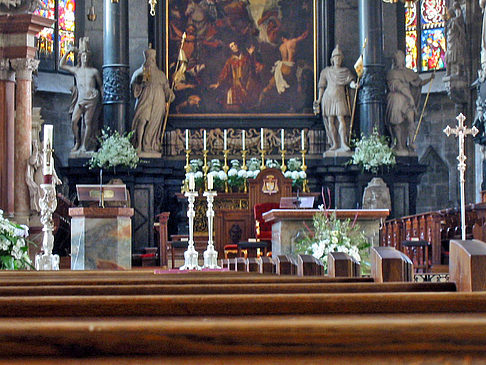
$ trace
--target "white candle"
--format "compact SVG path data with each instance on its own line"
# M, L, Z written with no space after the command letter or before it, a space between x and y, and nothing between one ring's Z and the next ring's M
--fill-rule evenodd
M53 136L53 125L45 124L44 127L44 153L45 159L44 157L43 174L46 175L53 175L53 160L52 156Z
M245 130L242 130L242 150L245 150L245 140L246 134Z
M305 148L305 143L304 130L302 130L301 135L301 150L304 150Z
M195 189L195 183L194 174L192 173L190 174L189 175L189 189L190 191L194 191Z
M213 187L213 174L211 173L207 175L208 183L208 190L211 191L212 191Z
M185 134L185 149L188 150L189 148L189 131L190 130L186 129Z
M281 129L281 149L283 152L284 148L284 129Z
M264 148L264 130L265 129L261 128L261 150L265 149Z
M224 150L227 150L227 131L228 130L224 129Z
M206 134L206 130L204 130L203 133L203 149L206 150L207 145Z

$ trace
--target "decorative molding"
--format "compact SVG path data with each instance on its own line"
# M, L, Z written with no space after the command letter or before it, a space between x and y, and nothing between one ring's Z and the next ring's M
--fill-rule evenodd
M4 81L15 82L15 74L11 69L10 64L10 60L6 58L2 58L1 60L0 58L0 81Z
M104 89L103 98L103 104L111 104L115 103L119 104L124 103L129 103L130 97L130 92L129 88L130 82L129 71L128 67L122 66L103 66L103 85Z
M360 90L359 95L359 100L361 104L378 103L382 103L384 106L386 102L386 93L385 89L386 81L384 69L384 65L378 65L374 66L366 66L361 82Z
M32 58L17 58L10 61L12 67L16 72L16 79L21 80L32 81L32 72L37 70L40 61Z

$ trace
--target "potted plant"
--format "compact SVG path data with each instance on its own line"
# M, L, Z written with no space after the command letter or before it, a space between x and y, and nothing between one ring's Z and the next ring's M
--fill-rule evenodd
M3 217L3 211L0 209L0 269L5 270L16 270L32 268L32 263L28 255L28 247L26 242L26 238L28 235L29 228L24 225L19 225L14 223Z
M360 165L363 171L368 171L376 175L383 167L389 168L393 167L396 163L395 155L393 150L388 144L388 139L384 136L380 136L375 128L373 132L370 136L362 135L361 139L353 142L355 149L351 159L349 163L355 165Z

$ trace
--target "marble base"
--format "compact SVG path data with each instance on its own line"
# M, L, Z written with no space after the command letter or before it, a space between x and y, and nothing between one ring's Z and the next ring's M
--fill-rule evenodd
M131 269L131 217L134 213L133 208L106 208L90 207L88 208L69 208L69 214L71 218L71 270L112 269Z

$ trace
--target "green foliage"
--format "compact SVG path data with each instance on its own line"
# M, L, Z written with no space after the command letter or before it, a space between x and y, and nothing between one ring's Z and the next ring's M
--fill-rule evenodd
M95 152L89 162L89 168L113 168L118 166L136 169L140 161L136 150L133 146L130 141L133 135L133 131L127 134L122 135L117 131L110 134L110 130L108 127L106 130L102 130L102 134L99 139L101 146L99 150Z
M362 135L361 139L357 141L354 141L355 151L349 164L360 165L364 171L370 171L373 173L377 173L381 167L391 167L397 164L393 150L389 147L387 137L378 135L376 128L370 136L366 136Z
M31 268L32 264L28 254L28 247L26 242L26 238L28 235L28 227L24 225L19 225L14 223L3 217L3 211L0 210L0 269L5 270L15 270Z
M302 188L303 183L307 176L305 171L302 170L302 164L299 158L290 158L287 163L288 170L284 172L284 176L287 178L291 178L292 180L292 186L297 189L298 188Z

